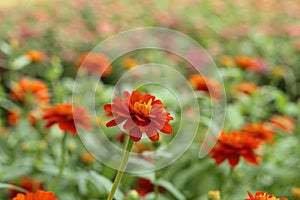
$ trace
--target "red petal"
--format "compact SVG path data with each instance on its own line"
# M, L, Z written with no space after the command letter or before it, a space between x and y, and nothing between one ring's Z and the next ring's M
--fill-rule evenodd
M149 137L150 136L148 136L152 142L154 142L158 140L159 140L159 134L157 133L153 135Z
M112 105L111 104L108 104L104 105L103 109L108 112L111 113L112 113Z
M117 123L115 119L112 120L106 123L106 127L112 127L117 125Z
M138 127L135 128L130 130L129 133L131 139L136 142L140 140L142 136L142 134L139 129Z
M166 123L162 129L160 131L167 134L171 134L172 132L172 126L170 124Z
M129 130L135 127L136 125L133 121L129 119L130 120L126 120L128 121L124 124L123 128L126 130Z
M232 168L236 166L238 164L239 160L239 156L237 155L231 155L227 158L229 159L229 163Z

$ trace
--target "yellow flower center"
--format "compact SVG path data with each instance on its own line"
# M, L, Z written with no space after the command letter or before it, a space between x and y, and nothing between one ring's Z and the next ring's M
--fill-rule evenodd
M279 200L279 198L276 198L276 197L272 195L272 197L268 197L270 196L266 193L262 194L260 194L257 199L258 200Z
M145 102L142 103L141 99L139 102L135 102L134 104L134 108L146 115L148 115L152 107L151 105L152 103L152 99L151 97L147 103Z

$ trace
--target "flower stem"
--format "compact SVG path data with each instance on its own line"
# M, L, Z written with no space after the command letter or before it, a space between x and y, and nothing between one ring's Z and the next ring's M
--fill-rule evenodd
M227 190L229 190L230 184L230 182L231 184L233 179L232 175L233 177L234 168L231 168L230 166L230 170L224 182L223 183L221 190L221 195L224 197L221 199L226 200L228 197L228 193L231 193Z
M61 160L59 168L59 171L57 175L54 179L52 183L51 183L49 188L51 192L54 188L57 184L60 179L61 179L65 165L65 161L66 147L66 143L67 133L64 133L64 135L61 142Z
M121 180L127 165L130 155L134 142L129 138L128 139L126 147L126 151L124 153L122 161L119 169L115 179L111 190L107 199L108 200L112 200L116 191Z

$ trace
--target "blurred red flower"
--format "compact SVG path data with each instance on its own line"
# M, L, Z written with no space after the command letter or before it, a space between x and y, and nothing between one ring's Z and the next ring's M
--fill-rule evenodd
M296 122L292 117L286 116L275 115L269 119L269 121L274 129L278 129L285 132L289 134L293 134L295 130Z
M35 180L29 177L22 177L19 184L14 183L14 182L10 184L12 184L18 186L28 191L29 192L35 192L40 189L43 189L43 183L40 181ZM16 197L15 196L20 192L16 190L11 189L13 190L9 190L9 194L10 198Z
M133 189L137 191L140 197L144 197L145 196L149 193L153 192L154 190L154 185L150 180L143 178L138 178L136 186L136 187ZM160 188L158 189L160 193L164 192L164 189L162 187L158 187Z
M107 123L106 126L109 127L115 126L120 123L125 122L123 126L124 130L129 130L129 134L131 139L136 142L140 140L144 131L152 142L157 141L159 138L158 130L164 133L168 134L172 134L172 127L169 123L173 118L169 112L165 112L166 107L162 103L160 100L155 100L155 96L148 94L142 94L137 91L133 91L131 94L127 91L123 92L124 98L123 100L119 95L113 100L113 104L107 104L104 106L104 110L112 114L115 118Z
M220 134L222 135L217 139L217 143L215 147L209 153L212 158L216 160L216 164L220 164L226 160L227 158L231 167L235 167L239 162L240 155L244 158L246 162L251 163L249 164L259 165L258 159L262 157L254 152L254 150L258 148L260 144L260 141L254 137L251 136L247 133L231 131L228 135L224 131Z
M49 102L50 98L50 96L48 92L48 88L46 84L38 80L30 80L26 78L22 78L16 83L13 86L10 93L12 100L23 103L24 105L33 104L33 105L38 104L45 104Z
M7 123L10 125L14 126L18 124L20 116L20 110L16 108L12 108L8 111L7 116Z
M212 97L218 100L220 98L221 90L221 86L218 82L211 78L202 76L198 74L194 74L189 77L189 82L191 83L195 90L203 91L210 95Z
M251 82L243 82L238 85L234 87L233 86L232 93L235 94L242 93L248 95L250 95L256 92L259 88L257 85Z
M278 198L275 196L271 194L265 193L267 192L257 191L254 197L253 194L249 191L247 191L248 194L250 198L244 199L247 200L289 200L286 198Z
M78 69L81 67L92 73L101 75L102 76L106 76L110 74L112 70L112 66L110 64L110 59L106 56L102 54L98 53L86 53L82 55L79 58L76 65Z
M42 119L46 121L47 121L45 128L49 128L53 125L57 123L58 125L61 130L66 131L73 135L77 135L77 132L75 124L79 125L88 130L92 128L91 127L87 122L91 119L89 115L87 113L85 109L78 107L72 107L72 105L67 103L63 104L56 104L52 107L44 108L43 113L43 115Z
M264 142L273 143L273 141L275 133L264 123L260 123L256 124L247 124L243 127L241 132L245 132L250 134L252 136Z
M18 195L11 200L58 200L58 198L55 198L54 193L52 192L48 192L40 190L36 191L38 192L33 193L21 194L23 193L16 194Z

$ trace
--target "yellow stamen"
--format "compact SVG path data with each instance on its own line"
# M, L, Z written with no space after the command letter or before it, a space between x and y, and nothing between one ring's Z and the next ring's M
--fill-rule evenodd
M142 103L141 101L139 102L135 102L134 104L134 108L138 110L144 114L146 115L149 114L150 111L152 107L152 105L151 105L153 100L152 99L151 97L147 103L146 102Z

